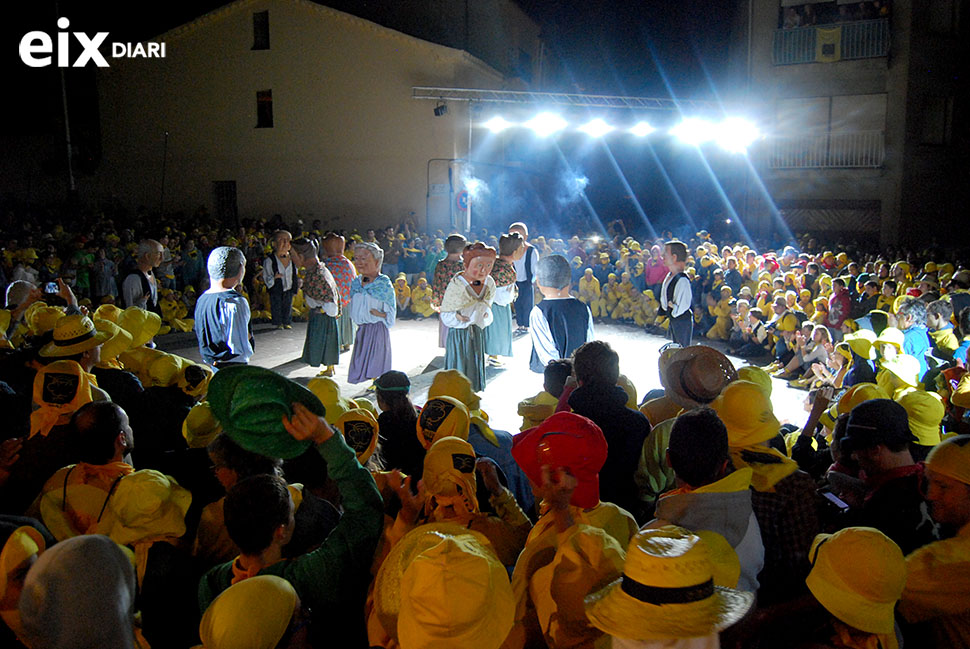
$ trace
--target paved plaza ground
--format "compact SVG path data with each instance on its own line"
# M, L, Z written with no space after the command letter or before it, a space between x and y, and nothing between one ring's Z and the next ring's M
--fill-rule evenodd
M487 412L493 427L515 433L521 427L521 418L517 414L517 402L542 390L542 375L531 372L528 366L531 349L531 339L527 335L516 338L513 344L514 357L505 360L504 368L489 368L487 389L481 393L483 410ZM438 324L436 319L400 320L390 329L394 369L406 372L412 380L412 400L419 405L424 403L434 370L442 366L444 350L437 347ZM632 326L611 323L595 325L596 338L609 342L620 356L620 370L629 377L638 390L638 398L651 389L660 388L657 360L659 348L667 342L664 338L650 334ZM287 377L304 384L322 368L312 368L300 362L307 324L294 321L292 330L278 330L268 325L256 325L256 349L252 364L272 369ZM785 382L773 378L774 386L772 397L776 415L783 424L787 421L801 425L807 417L802 405L806 392L788 388ZM335 378L343 395L351 398L366 397L374 400L373 394L365 392L370 382L354 385L346 382L351 351L341 355ZM199 361L199 351L190 335L162 336L158 341L160 348ZM744 360L731 357L737 368L749 363Z

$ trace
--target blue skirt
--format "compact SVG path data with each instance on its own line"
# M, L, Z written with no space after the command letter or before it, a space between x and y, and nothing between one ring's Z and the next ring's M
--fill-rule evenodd
M456 369L463 373L469 380L474 391L481 391L485 389L486 383L486 376L484 340L484 331L475 324L463 329L449 328L446 345L445 364L445 369Z
M512 357L512 318L511 305L500 305L492 304L491 309L493 321L485 330L485 350L488 355Z

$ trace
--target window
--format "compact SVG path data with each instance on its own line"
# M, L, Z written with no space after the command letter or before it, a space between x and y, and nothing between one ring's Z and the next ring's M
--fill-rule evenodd
M273 115L272 90L264 90L262 91L257 91L257 123L256 128L273 128Z
M253 50L266 50L270 49L269 25L268 9L267 11L257 12L253 14Z

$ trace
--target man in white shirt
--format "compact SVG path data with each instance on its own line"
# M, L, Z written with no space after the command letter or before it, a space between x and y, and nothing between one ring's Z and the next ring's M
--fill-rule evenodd
M163 253L163 247L161 243L152 239L147 239L140 242L136 250L136 267L124 280L121 289L124 307L136 306L146 310L161 314L158 304L158 283L154 270L162 263Z
M684 272L687 258L687 248L683 242L674 240L666 242L664 247L663 260L668 272L662 284L660 293L661 313L668 317L670 324L669 330L673 341L685 347L691 344L693 326L692 295L690 280Z
M264 260L263 269L263 278L270 296L272 324L279 329L292 329L292 300L298 288L296 269L290 258L292 236L288 231L278 230L272 237L273 252Z

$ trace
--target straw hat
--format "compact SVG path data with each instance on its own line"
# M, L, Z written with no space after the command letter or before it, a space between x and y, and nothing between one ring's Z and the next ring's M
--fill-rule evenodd
M83 315L71 315L62 317L57 320L53 330L53 341L43 346L38 353L43 357L57 357L74 356L90 350L101 345L109 338L110 334L98 331L91 319Z
M361 465L365 465L376 449L379 433L379 425L374 416L367 410L356 408L345 412L336 419L334 426L340 431L348 445L355 451L358 461Z
M901 549L880 530L866 527L849 527L832 534L819 534L814 540L809 555L812 561L812 569L806 580L806 585L818 601L835 617L852 627L868 633L889 635L894 633L894 607L902 592L906 582L906 564Z
M668 396L681 407L689 409L708 404L718 396L726 385L738 378L737 371L725 355L713 348L699 345L695 345L679 350L671 360L664 374L664 384Z
M755 594L715 585L714 580L715 569L708 546L700 537L686 529L674 526L665 526L657 529L640 531L632 540L628 549L622 577L603 589L586 597L587 616L592 624L610 635L641 641L664 639L704 637L723 630L738 621L751 608Z

